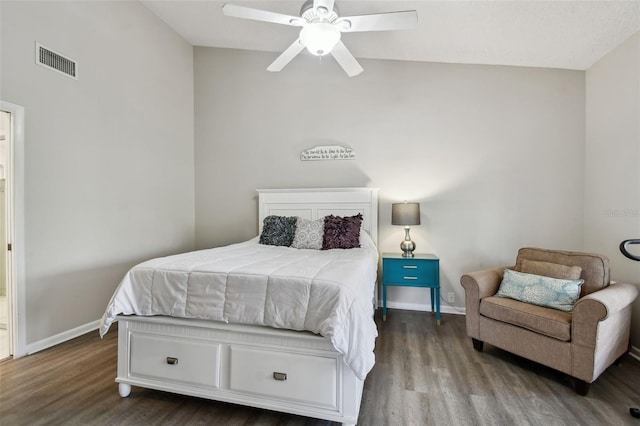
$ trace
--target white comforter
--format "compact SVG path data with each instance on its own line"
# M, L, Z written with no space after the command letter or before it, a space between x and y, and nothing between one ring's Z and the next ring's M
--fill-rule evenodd
M101 320L100 335L104 335L118 314L157 315L215 320L236 323L260 325L297 330L307 330L329 338L337 351L343 354L345 361L360 379L364 379L373 366L375 360L373 351L377 330L373 318L373 302L377 268L378 252L370 237L364 231L361 236L361 249L309 250L262 245L258 243L258 238L224 247L197 251L150 260L137 265L128 272L116 290Z

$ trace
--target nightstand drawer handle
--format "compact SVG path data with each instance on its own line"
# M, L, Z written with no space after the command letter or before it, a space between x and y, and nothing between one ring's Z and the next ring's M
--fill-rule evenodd
M403 279L408 280L415 280L419 279L417 277L409 276L404 276Z
M275 380L282 381L286 381L287 379L287 375L286 373L278 372L273 372L273 377Z
M415 265L403 265L403 268L406 269L416 269L419 268Z
M178 358L174 357L167 357L166 360L167 364L173 365L177 365L178 363Z

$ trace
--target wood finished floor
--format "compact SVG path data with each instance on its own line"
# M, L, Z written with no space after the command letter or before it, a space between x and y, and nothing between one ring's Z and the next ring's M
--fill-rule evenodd
M640 426L640 421L627 414L630 406L640 407L640 363L627 355L618 366L612 366L593 384L587 398L573 393L570 380L560 373L486 345L483 353L474 352L470 339L466 337L463 316L443 315L442 325L437 327L431 313L390 310L386 323L377 318L380 335L377 340L376 365L366 380L359 425L631 425ZM120 398L114 378L116 374L116 333L113 329L102 341L95 332L33 355L0 363L0 425L309 425L333 425L329 422L134 387L129 398Z

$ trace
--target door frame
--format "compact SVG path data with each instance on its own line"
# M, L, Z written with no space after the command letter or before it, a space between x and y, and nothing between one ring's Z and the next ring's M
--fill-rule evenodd
M9 324L11 340L11 351L14 358L26 355L26 331L25 262L24 190L25 120L25 107L0 100L0 110L11 112L12 124L9 164L6 171L9 183L6 188L7 194L7 240L12 244L12 250L7 252L7 294L10 306L9 311Z

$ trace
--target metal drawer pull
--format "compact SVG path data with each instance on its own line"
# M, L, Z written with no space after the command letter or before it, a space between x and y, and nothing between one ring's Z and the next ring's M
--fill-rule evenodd
M408 280L415 280L419 279L417 277L409 276L404 276L403 279Z
M415 265L403 265L403 268L406 269L416 269L419 268Z
M287 379L287 375L286 373L278 372L273 372L273 377L275 380L282 381L286 381Z
M177 365L178 363L178 358L174 357L167 357L166 360L167 364L173 365Z

